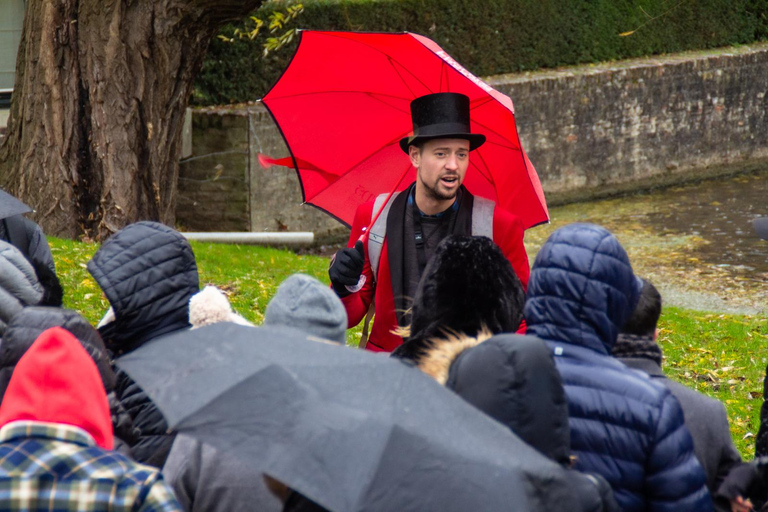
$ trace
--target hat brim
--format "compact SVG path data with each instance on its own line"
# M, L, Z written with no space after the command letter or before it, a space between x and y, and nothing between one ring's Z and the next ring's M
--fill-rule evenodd
M430 140L437 139L457 139L468 140L470 143L470 151L473 151L483 145L486 141L486 136L481 134L461 133L451 133L449 134L440 134L425 136L415 136L405 137L400 140L399 144L403 152L407 154L409 153L409 146Z

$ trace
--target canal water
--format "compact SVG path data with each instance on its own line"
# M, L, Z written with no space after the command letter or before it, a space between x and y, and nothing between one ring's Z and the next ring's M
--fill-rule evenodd
M694 309L729 313L762 314L768 311L768 241L761 240L754 232L751 221L758 217L768 216L768 169L761 171L601 201L573 204L550 209L552 224L528 230L525 241L532 259L539 246L554 229L572 222L592 222L603 225L615 233L629 253L637 274L649 278L662 292L666 304Z

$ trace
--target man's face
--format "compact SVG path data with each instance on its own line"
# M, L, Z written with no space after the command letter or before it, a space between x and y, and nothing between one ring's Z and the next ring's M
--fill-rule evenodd
M421 151L416 146L410 146L409 151L412 165L417 169L417 181L427 196L439 201L454 199L464 179L469 163L470 141L459 139L435 139L426 141Z

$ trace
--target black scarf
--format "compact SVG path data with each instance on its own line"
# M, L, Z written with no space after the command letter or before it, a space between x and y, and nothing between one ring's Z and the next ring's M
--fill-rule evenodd
M619 334L617 341L612 350L611 355L618 358L640 358L649 359L661 366L662 362L662 351L654 339L653 335L645 335Z
M410 207L408 203L408 198L415 186L415 183L396 197L392 204L387 221L387 255L389 260L392 288L398 325L404 326L407 322L406 311L411 304L406 304L404 276L404 265L418 265L418 261L404 262L404 243L415 244L414 240L404 240L406 209ZM454 214L456 220L451 222L452 228L444 236L455 235L471 235L472 215L474 196L462 185L461 187L459 208Z

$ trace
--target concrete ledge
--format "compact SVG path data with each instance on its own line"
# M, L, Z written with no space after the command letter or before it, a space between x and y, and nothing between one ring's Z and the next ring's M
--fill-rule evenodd
M314 244L314 234L310 232L260 232L256 233L250 232L239 233L231 232L181 232L186 239L196 241L214 243L239 244L279 246L301 247L305 247Z

